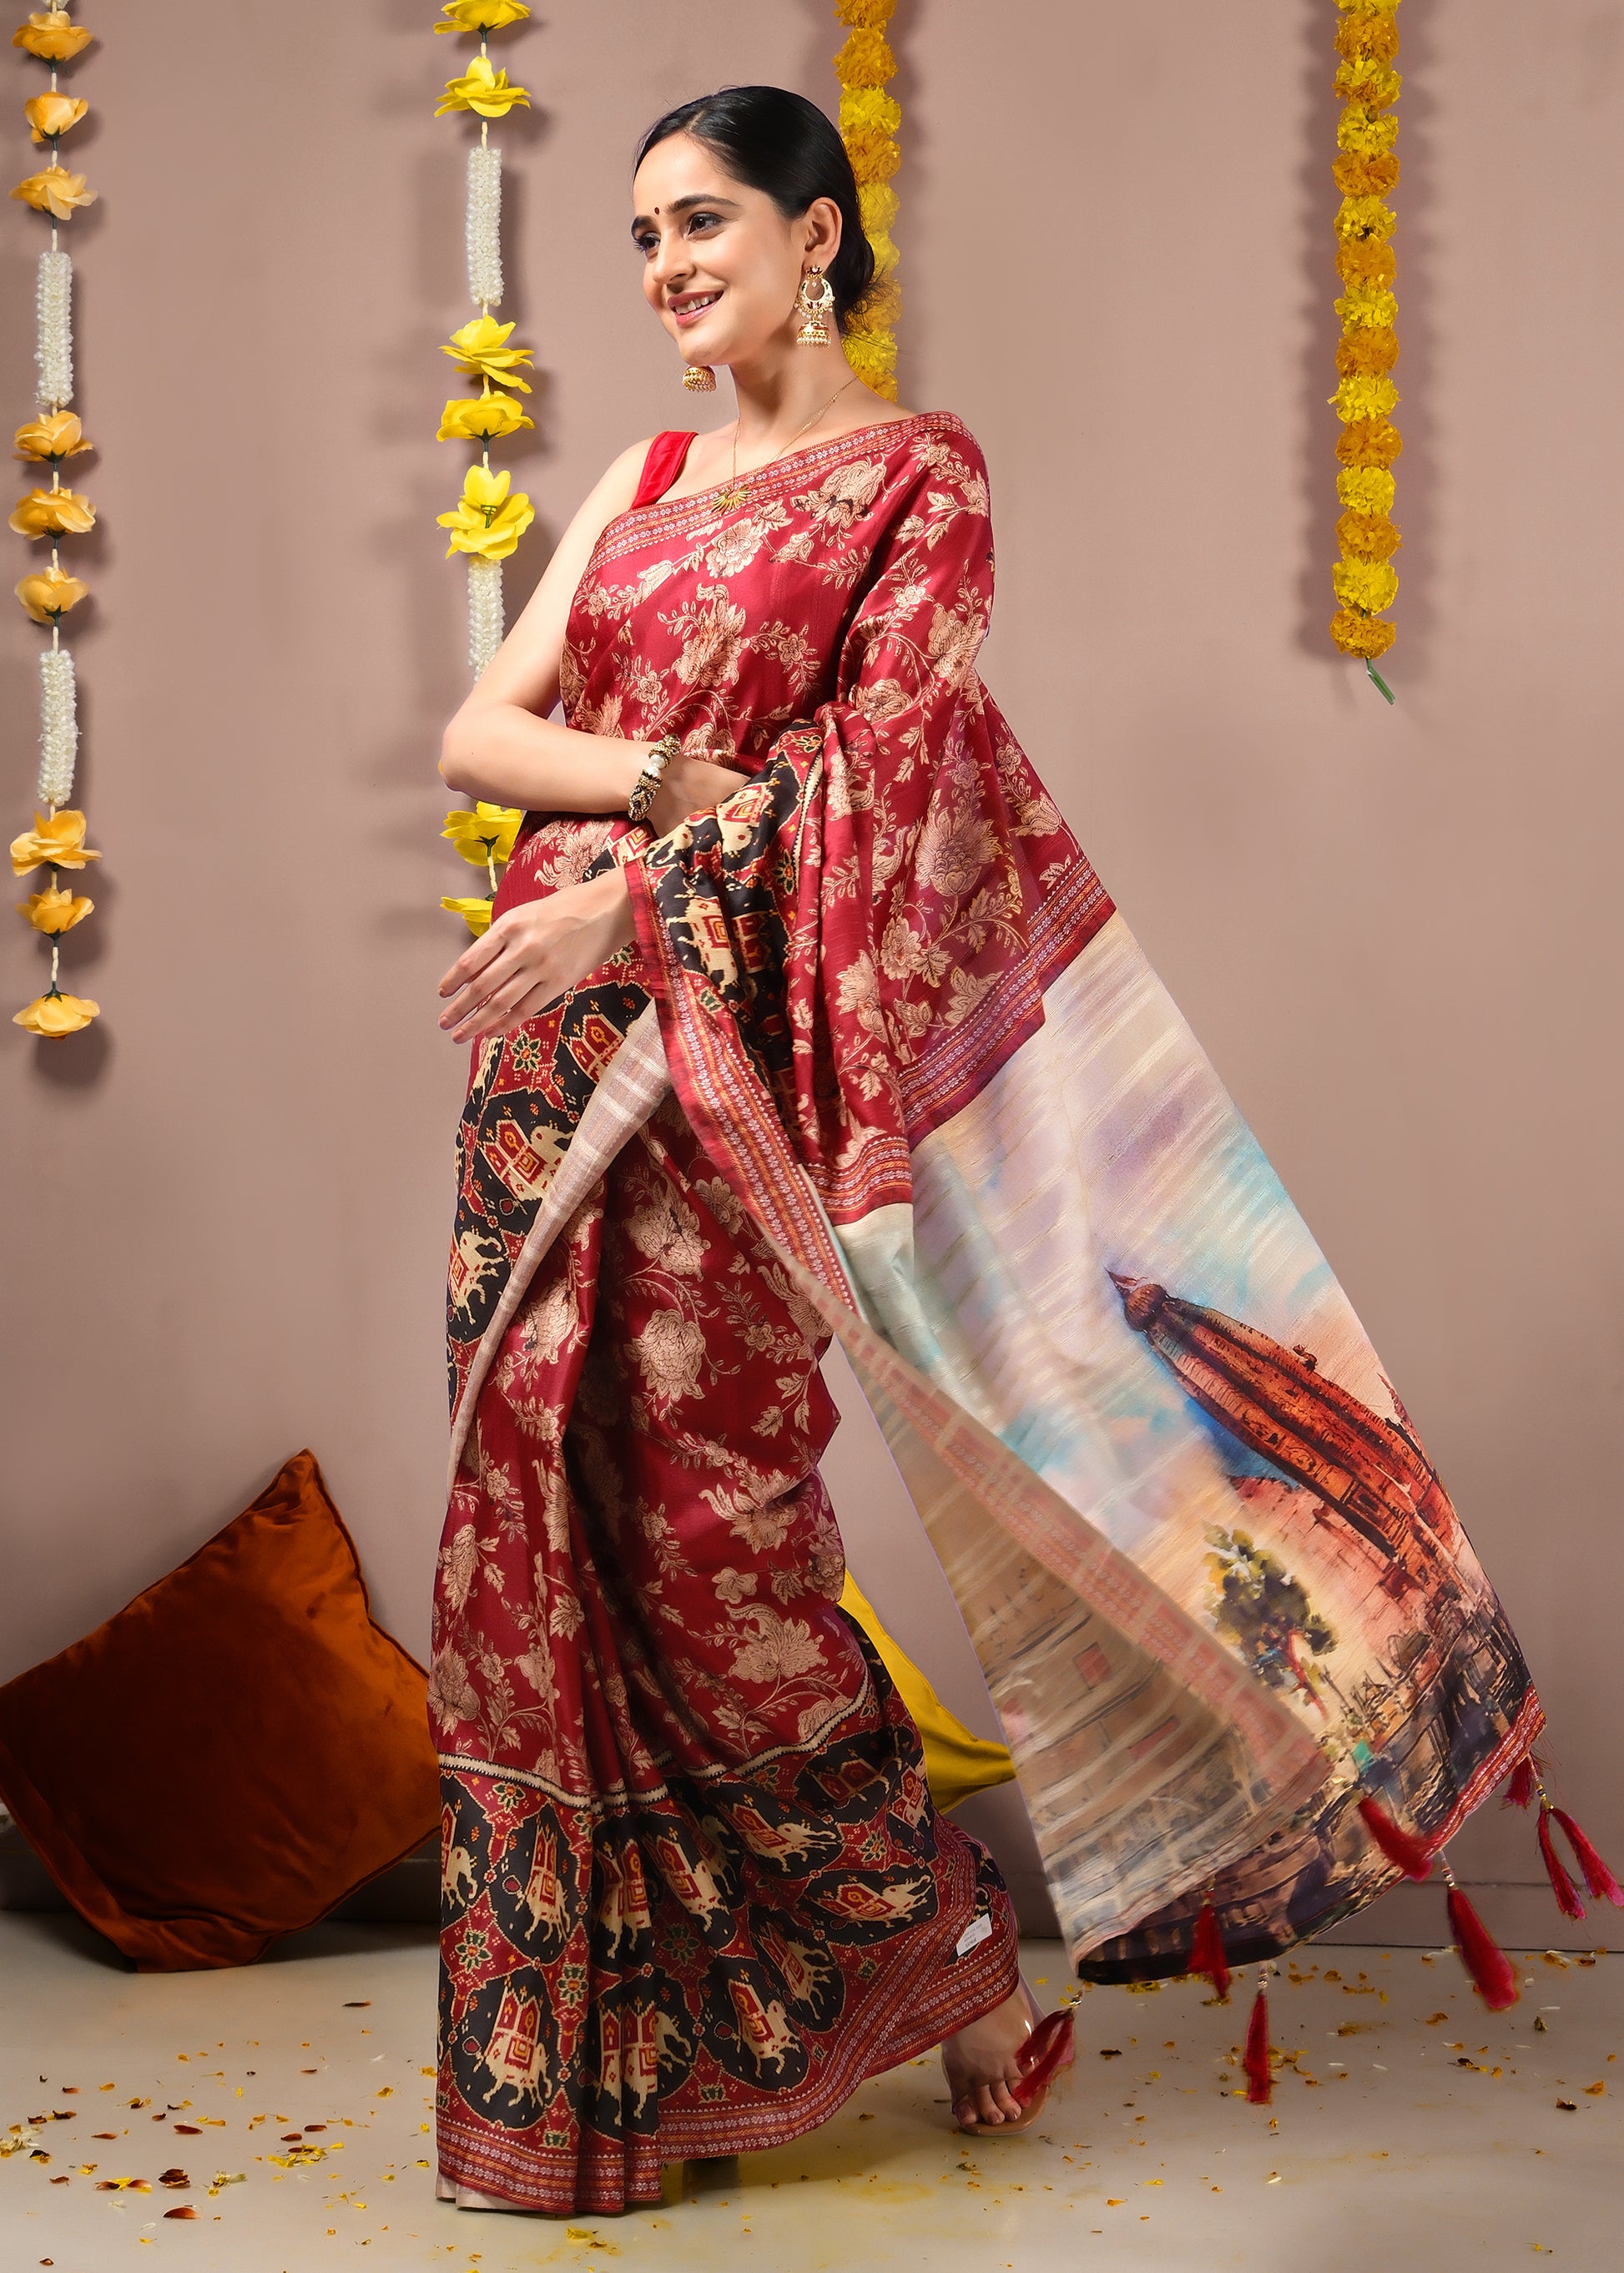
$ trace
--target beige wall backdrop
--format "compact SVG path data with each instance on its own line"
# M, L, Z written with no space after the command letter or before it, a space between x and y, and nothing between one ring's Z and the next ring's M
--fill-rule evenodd
M965 415L991 461L1002 574L987 677L1344 1278L1502 1588L1546 1695L1568 1794L1598 1835L1624 1848L1613 1730L1620 1722L1619 636L1624 9L1616 0L1412 0L1402 19L1401 599L1393 712L1325 641L1333 500L1330 0L1235 0L1223 17L1058 0L903 0L905 399ZM74 222L82 410L100 454L79 463L102 520L86 551L96 602L78 619L98 914L68 942L69 982L105 1007L89 1037L43 1047L0 1024L7 1104L6 1504L0 1677L68 1641L229 1519L292 1449L313 1445L361 1547L381 1618L421 1649L445 1441L438 1302L462 1063L434 1027L433 986L460 937L436 902L469 875L439 842L438 729L465 685L461 565L443 563L432 518L455 495L463 454L432 439L448 373L436 344L463 317L461 129L429 115L454 44L429 38L433 0L217 9L189 72L148 11L107 7L76 82L96 112L73 146L103 201ZM506 53L538 101L508 124L510 304L538 361L536 436L507 457L539 508L509 599L610 455L693 407L638 293L624 193L634 134L666 102L730 80L777 79L832 105L835 28L824 0L613 0L544 10ZM32 401L33 217L0 203L0 378L15 421ZM24 823L34 776L34 631L12 610L2 628L7 812ZM851 1536L882 1578L913 1550L851 1428L832 1463ZM1491 1817L1459 1849L1477 1877L1533 1878L1526 1830ZM945 1607L897 1607L922 1655L961 1648ZM28 934L3 932L7 1009L40 984ZM21 61L5 63L14 171L26 170Z

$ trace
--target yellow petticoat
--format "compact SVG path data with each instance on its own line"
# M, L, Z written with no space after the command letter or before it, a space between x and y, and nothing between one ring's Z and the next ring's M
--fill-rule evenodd
M864 1631L885 1666L921 1733L930 1797L938 1808L947 1812L974 1793L1013 1780L1016 1769L1006 1747L975 1737L939 1699L925 1675L910 1661L880 1623L876 1612L847 1572L839 1604Z

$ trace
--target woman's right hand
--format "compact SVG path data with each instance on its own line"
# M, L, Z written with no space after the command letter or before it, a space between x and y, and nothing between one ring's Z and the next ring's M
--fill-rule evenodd
M656 836L665 835L692 816L709 812L752 778L744 773L706 760L683 755L673 760L666 768L654 798L646 823Z

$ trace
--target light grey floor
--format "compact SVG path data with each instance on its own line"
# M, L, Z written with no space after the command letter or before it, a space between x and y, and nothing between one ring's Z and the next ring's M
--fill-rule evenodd
M1525 1959L1522 2004L1496 2021L1477 2006L1452 1955L1337 1947L1303 1955L1273 1989L1274 2041L1286 2053L1270 2110L1236 2096L1245 2001L1208 2006L1198 1984L1084 1994L1079 2063L1037 2136L972 2143L947 2131L939 2064L916 2061L864 2087L839 2117L804 2143L703 2172L673 2168L662 2209L564 2224L456 2211L431 2199L433 1944L420 1930L329 1925L297 1939L273 1961L242 1971L139 1977L115 1967L77 1920L0 1915L0 2267L88 2273L170 2266L207 2273L294 2273L340 2266L506 2273L532 2267L768 2273L902 2268L989 2273L1101 2266L1279 2269L1279 2273L1493 2273L1552 2254L1575 2273L1613 2273L1624 2261L1624 1959ZM1050 1999L1065 1983L1057 1945L1028 1944L1027 1973ZM320 2158L289 2163L294 2132Z

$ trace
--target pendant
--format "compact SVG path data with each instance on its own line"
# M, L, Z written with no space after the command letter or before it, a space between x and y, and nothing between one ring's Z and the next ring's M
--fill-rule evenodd
M718 492L716 502L717 511L725 514L733 511L745 501L747 491L741 488L725 488Z

